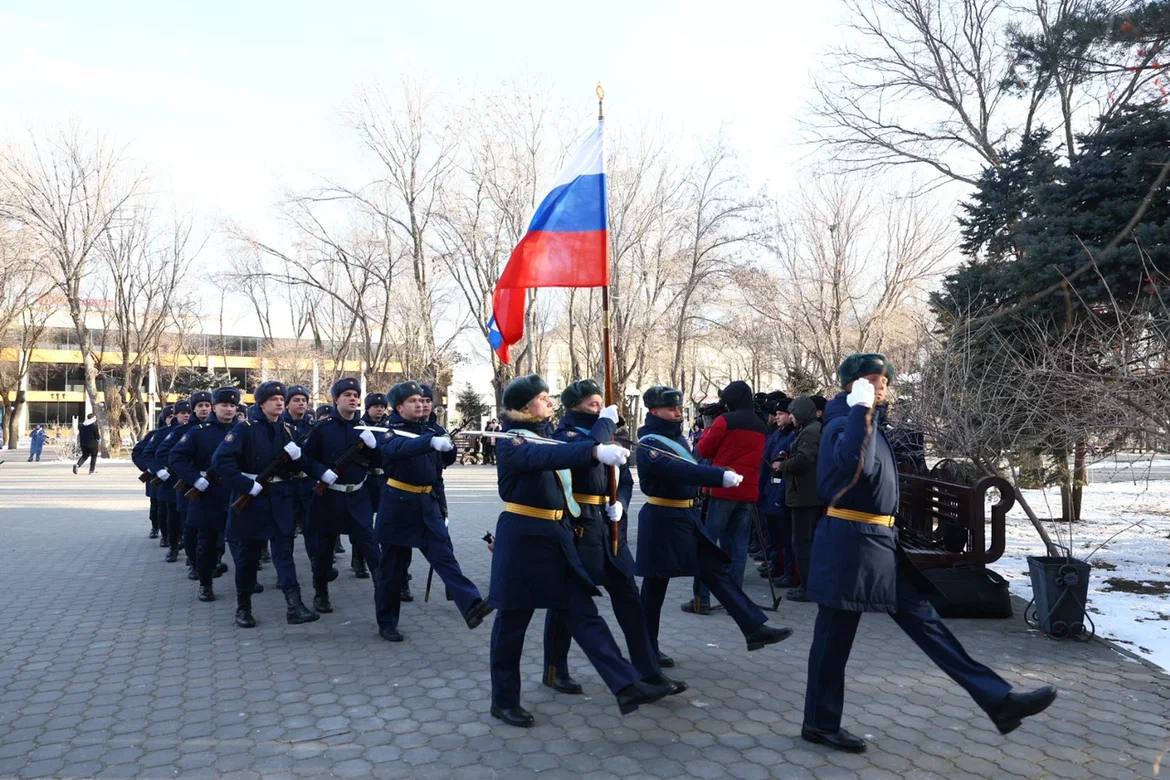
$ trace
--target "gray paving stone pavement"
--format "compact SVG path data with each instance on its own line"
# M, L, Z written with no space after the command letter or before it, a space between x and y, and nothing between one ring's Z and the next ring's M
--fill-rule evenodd
M146 501L130 464L102 462L95 477L71 475L67 464L10 462L0 466L0 592L5 596L0 645L0 777L256 777L615 778L1151 777L1163 773L1169 740L1170 676L1101 642L1057 644L1027 629L1022 620L950 622L968 649L1021 687L1051 682L1062 690L1053 708L1002 738L956 685L943 675L882 615L864 618L849 669L846 727L869 738L870 751L860 756L835 753L799 740L800 715L814 606L784 603L777 620L797 630L789 642L749 654L729 618L686 616L677 607L689 594L689 583L675 581L664 613L662 645L680 664L672 673L690 683L690 691L622 718L597 675L575 647L570 662L587 695L567 698L540 686L541 620L534 620L526 645L524 703L538 718L533 730L511 729L488 717L488 624L470 633L438 584L429 604L421 601L426 565L418 556L413 567L416 602L403 606L404 644L387 644L376 637L370 581L353 579L339 555L340 579L333 585L335 612L310 625L287 626L271 566L260 575L268 590L254 599L259 628L244 632L233 627L234 593L230 575L216 581L219 602L200 604L181 564L166 564L156 541L147 539ZM490 557L479 537L493 525L499 506L491 468L468 466L449 471L453 537L464 572L486 590ZM765 603L767 585L749 572L747 591ZM298 572L307 580L308 565L298 541Z

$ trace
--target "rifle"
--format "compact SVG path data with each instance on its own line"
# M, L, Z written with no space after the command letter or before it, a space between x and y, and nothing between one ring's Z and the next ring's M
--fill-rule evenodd
M178 478L176 482L175 487L176 491L181 494L186 492L188 486L182 478Z
M145 484L151 481L151 475L149 471L143 471L138 475L138 479L141 483Z
M328 469L332 471L336 474L339 474L339 469L343 468L350 462L364 449L368 449L364 443L360 440L343 453ZM318 480L314 486L313 491L315 495L319 496L323 495L328 486L325 482Z
M202 496L202 492L194 487L192 487L184 493L184 497L191 501L196 501ZM222 480L216 471L208 471L204 477L212 484L220 484Z
M263 487L267 485L278 469L291 460L289 454L282 448L279 455L262 471L257 476L255 481ZM254 497L249 493L242 493L230 506L237 511L242 511L249 505ZM300 442L295 442L298 447L309 437L307 432ZM290 434L290 443L292 438Z

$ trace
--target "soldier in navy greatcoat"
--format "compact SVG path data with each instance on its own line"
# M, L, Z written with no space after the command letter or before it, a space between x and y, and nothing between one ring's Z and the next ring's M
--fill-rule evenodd
M171 450L171 470L199 494L190 500L180 495L179 501L187 504L186 510L188 521L196 530L195 568L199 582L198 600L208 602L215 600L212 584L219 561L227 519L230 490L227 484L211 467L213 454L235 424L235 413L240 395L238 389L225 387L210 395L212 403L212 414L204 421L182 434Z
M302 385L289 385L285 392L285 410L282 415L282 420L291 427L296 441L303 443L307 441L308 435L315 422L314 415L309 412L309 391ZM296 498L295 506L294 533L302 534L311 561L312 555L308 546L308 536L304 532L315 481L304 469L304 464L300 463L301 468L290 476Z
M175 505L182 520L182 542L188 574L188 579L197 580L198 576L196 569L196 552L198 529L189 512L189 503L183 496L190 488L192 483L181 473L174 468L174 449L183 436L208 420L212 411L212 394L207 391L195 391L189 399L192 409L192 415L186 427L175 434L176 438L169 450L167 464L169 469L176 477L175 493L176 501Z
M159 432L169 425L172 414L172 407L168 406L159 412L156 427L145 434L132 448L131 459L135 466L139 468L142 473L148 477L154 476L147 453L153 451L152 443ZM159 546L166 546L165 525L160 527L160 512L149 477L144 484L145 495L149 498L149 518L151 525L150 538L163 538Z
M504 391L505 431L513 436L499 440L497 451L499 493L505 504L496 528L489 600L499 610L493 626L491 642L492 716L514 726L531 727L535 718L520 705L520 665L524 636L535 609L564 609L566 626L616 698L623 715L670 694L673 686L643 682L640 673L623 657L592 599L599 593L578 554L570 524L564 521L566 509L573 504L570 468L588 468L596 462L609 466L623 465L629 452L616 444L599 444L590 437L570 443L552 444L538 441L549 434L552 408L547 386L537 374L514 379Z
M255 404L246 420L235 424L214 452L211 466L230 489L232 502L245 495L250 499L244 508L229 507L225 535L234 560L237 597L236 626L250 628L256 626L251 607L261 553L269 544L280 588L286 597L288 623L297 624L318 620L318 615L303 605L292 553L297 498L291 476L302 469L303 451L296 442L292 426L282 420L285 387L281 382L269 381L259 385L254 392ZM270 467L275 469L266 481L259 479Z
M380 457L377 453L371 452L366 455L369 474L366 485L372 512L377 513L384 476ZM384 426L387 413L387 397L381 393L368 393L363 401L365 410L360 419L361 425L379 427ZM366 563L359 547L351 543L351 570L356 578L366 579L370 577Z
M380 637L393 642L403 641L398 629L401 591L413 548L418 548L450 591L469 628L475 629L492 610L473 583L463 574L456 559L435 489L441 478L441 462L453 462L455 451L449 436L437 435L430 425L419 382L407 381L392 387L388 400L393 409L386 424L392 432L384 434L378 449L385 475L377 517L376 535L381 547L382 565L377 578L377 610Z
M621 523L624 510L623 503L609 504L609 469L598 463L571 469L573 499L577 506L569 521L574 533L578 555L595 585L606 587L616 619L625 637L630 660L645 681L670 684L674 694L686 691L686 684L663 676L649 632L634 576L635 562L622 533L616 556L610 538L611 523ZM618 413L616 405L603 408L602 390L596 382L588 379L570 383L560 396L564 412L553 438L570 443L590 439L600 445L614 442ZM570 640L562 610L549 610L546 614L544 643L545 657L543 684L563 693L578 694L583 689L568 673L567 662Z
M645 391L644 400L648 413L644 426L638 431L637 468L640 486L647 499L640 511L636 570L643 578L641 596L652 641L662 666L674 666L673 660L661 654L658 643L661 609L671 577L696 576L716 597L744 634L749 652L782 641L791 635L791 629L768 626L763 612L747 597L730 573L731 559L716 544L700 521L696 498L700 486L734 486L743 478L736 472L697 463L682 432L682 393L674 388L655 386Z
M1024 718L1041 712L1055 700L1056 690L1047 686L1021 694L1013 693L1010 685L991 669L972 659L942 621L925 596L932 585L915 570L899 544L894 519L899 499L899 485L894 454L880 427L889 385L894 377L893 366L879 353L849 355L838 369L842 391L826 405L817 468L818 494L827 510L816 527L806 593L819 606L809 656L802 739L851 752L865 751L865 741L840 727L844 696L844 673L862 612L886 612L929 658L964 688L1003 734L1016 729Z
M161 483L154 486L155 494L162 508L162 514L166 519L165 531L169 552L165 558L166 562L177 562L182 536L182 517L179 512L175 493L176 477L168 470L169 451L180 435L180 430L190 422L191 408L189 401L181 400L174 405L174 413L171 426L164 432L155 437L156 441L147 451L151 469Z
M361 387L357 379L347 377L336 381L330 390L335 403L327 414L318 418L305 446L307 472L316 480L324 484L325 489L311 499L308 522L305 530L313 556L314 608L319 612L333 612L328 587L332 574L333 551L339 534L348 534L352 544L358 546L369 568L376 574L380 558L373 536L372 511L366 485L368 474L368 451L376 448L377 440L372 432L355 430L360 423ZM341 459L352 451L359 453L342 463Z

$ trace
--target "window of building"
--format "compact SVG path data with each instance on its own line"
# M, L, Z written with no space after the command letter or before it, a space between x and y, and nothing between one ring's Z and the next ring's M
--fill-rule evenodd
M82 419L84 415L84 402L65 402L50 401L46 402L28 402L28 423L30 428L35 425L44 425L48 427L69 427L73 425L74 418Z

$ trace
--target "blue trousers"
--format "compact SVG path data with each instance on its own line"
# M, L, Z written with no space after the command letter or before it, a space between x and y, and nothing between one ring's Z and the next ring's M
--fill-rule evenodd
M921 590L900 571L897 580L897 609L891 616L899 626L935 664L966 690L979 707L988 712L996 708L1011 690L1011 686L991 669L973 660L946 626ZM809 655L804 715L804 725L828 731L837 731L840 727L844 703L845 669L862 613L820 605Z
M723 551L731 558L730 575L736 586L742 590L747 554L748 541L751 529L753 507L750 503L721 499L711 499L708 506L706 521L706 527L712 539L716 540ZM710 590L699 577L695 579L693 586L694 593L703 604L708 604L710 599Z
M206 527L197 530L197 539L195 561L201 585L211 586L214 575L214 571L221 555L220 547L223 543L224 533L216 528Z
M266 543L263 539L229 539L228 543L235 565L235 580L238 593L251 593L256 583L259 562ZM272 562L277 575L278 588L283 592L293 589L299 589L293 558L293 536L277 533L270 540Z
M152 529L153 530L160 530L160 522L159 517L160 513L159 508L159 501L152 497L149 500L149 517ZM165 534L165 526L161 527L161 529Z
M160 518L165 517L165 531L169 548L177 554L181 546L183 525L183 519L178 510L177 504L160 498L159 502L160 510Z
M615 616L625 638L630 661L642 678L657 676L662 673L657 658L657 650L650 637L646 616L634 578L625 574L610 563L607 558L604 569L604 581L600 583L608 592ZM568 655L571 637L567 622L568 618L565 610L547 610L544 631L544 673L546 680L551 681L568 675Z
M792 519L790 511L765 513L764 518L771 547L769 551L774 568L773 576L792 576L795 571L796 552L793 546ZM783 566L780 566L781 558Z
M614 694L641 678L638 671L622 656L608 627L597 611L592 599L582 585L570 589L570 606L564 611L566 626L572 637L582 649L609 689ZM534 609L512 609L498 611L492 627L490 657L492 688L492 706L504 708L519 706L521 686L520 663L526 630L534 613Z
M401 593L412 557L412 547L386 544L382 546L381 553L382 564L375 574L375 596L378 624L380 629L386 628L397 629L401 603ZM474 604L482 599L477 587L463 574L454 554L449 537L440 537L428 531L424 534L419 550L445 585L461 614L465 616Z
M329 575L333 566L333 549L338 535L315 528L311 525L305 529L305 546L311 560L314 589L327 592ZM351 520L345 531L349 534L351 545L361 548L372 570L381 562L377 546L374 540L372 529Z
M767 619L763 612L744 592L741 584L737 584L732 577L730 565L722 560L708 541L697 533L697 559L699 570L697 581L702 583L721 603L745 636L763 625ZM669 583L669 578L644 577L642 582L641 599L646 617L646 623L655 652L659 651L658 640L661 610Z

